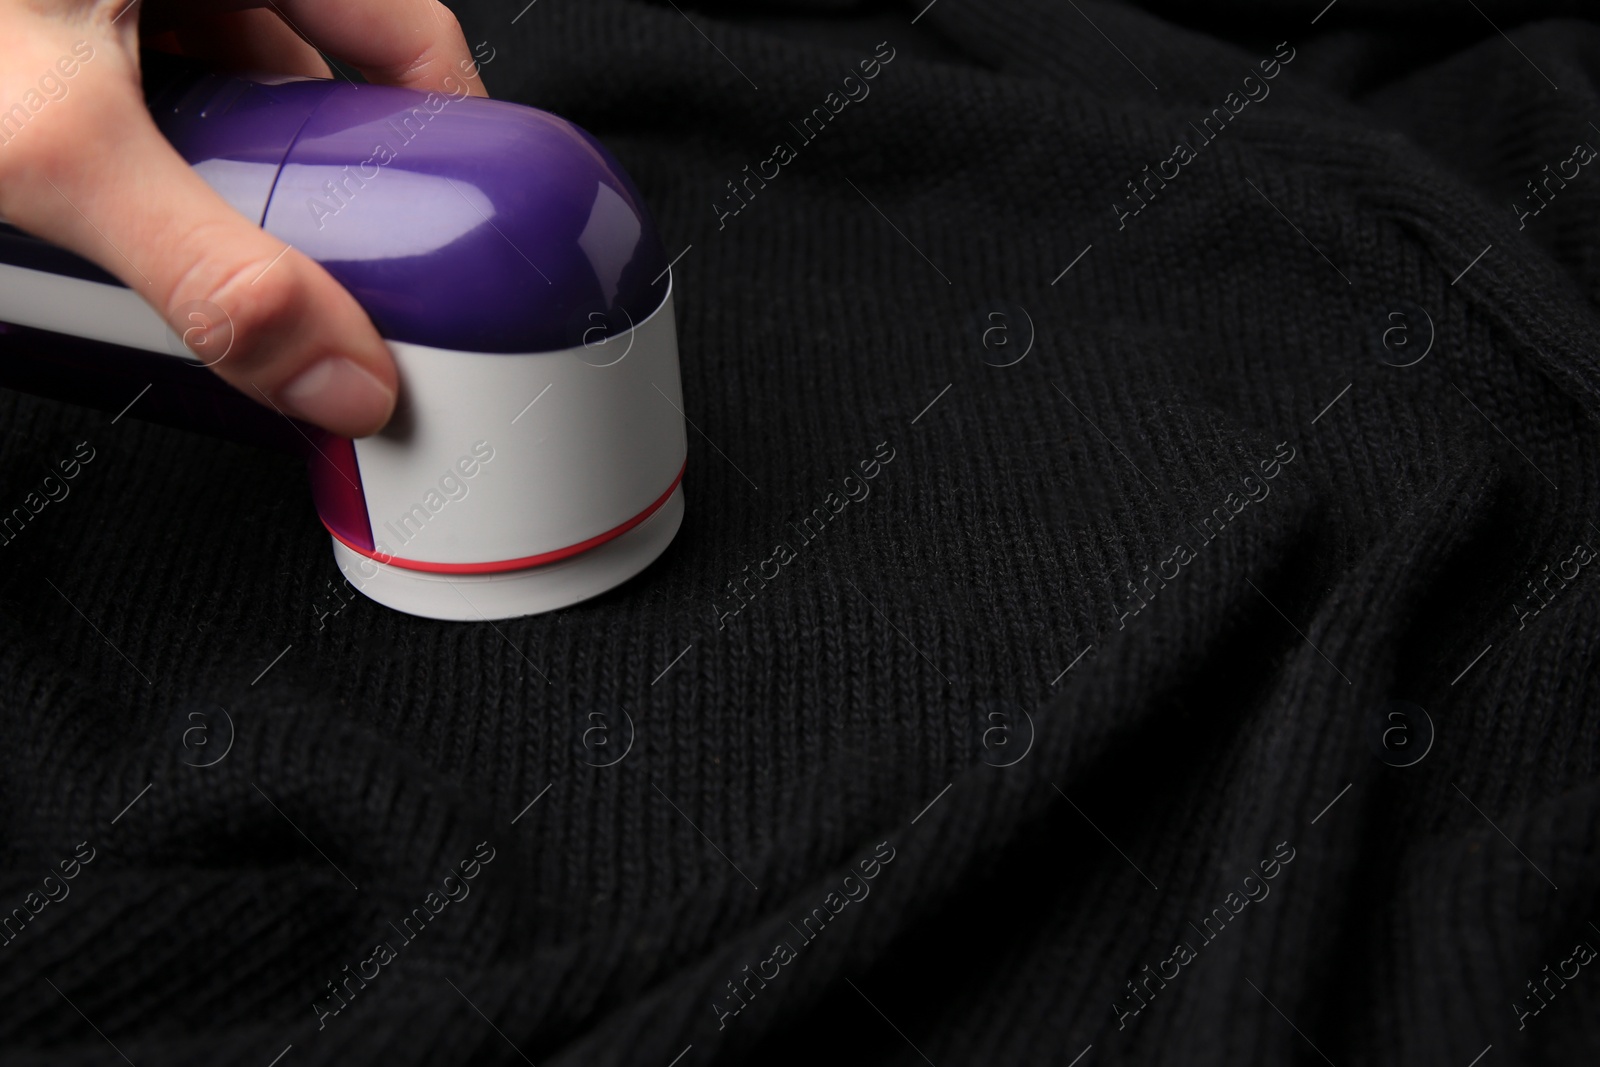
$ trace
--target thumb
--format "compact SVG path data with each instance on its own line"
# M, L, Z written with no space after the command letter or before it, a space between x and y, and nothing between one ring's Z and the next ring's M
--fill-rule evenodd
M357 302L321 266L237 213L193 171L161 135L143 105L132 58L107 47L100 70L86 63L72 99L47 124L37 123L0 152L0 213L21 227L89 258L125 282L154 308L213 371L257 401L342 435L363 436L380 430L394 410L398 376L386 346Z

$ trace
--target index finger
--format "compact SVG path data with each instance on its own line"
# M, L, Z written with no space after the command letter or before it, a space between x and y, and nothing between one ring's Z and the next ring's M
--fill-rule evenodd
M239 6L264 7L273 11L313 46L356 68L372 82L418 89L460 92L453 86L464 80L472 95L488 96L454 12L436 0L304 0L248 0Z

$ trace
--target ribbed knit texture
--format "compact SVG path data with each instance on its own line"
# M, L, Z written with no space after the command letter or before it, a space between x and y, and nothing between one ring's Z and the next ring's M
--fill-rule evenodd
M1595 1063L1600 1052L1600 962L1533 998L1582 941L1600 950L1600 674L1595 669L1600 573L1531 589L1584 545L1599 551L1600 168L1586 165L1523 230L1510 205L1584 141L1600 148L1600 33L1578 4L1369 0L1120 4L1016 0L700 10L617 0L459 5L493 93L565 114L606 141L637 180L677 261L675 279L690 446L683 531L647 573L603 598L551 615L486 625L419 621L344 593L296 462L107 414L0 393L0 508L10 509L83 440L96 457L0 554L0 914L20 907L86 841L95 857L0 950L0 1060L14 1064L351 1064L1407 1064ZM809 144L793 129L887 40L895 58ZM1190 131L1280 48L1294 56L1210 145ZM495 857L408 943L397 926L483 843ZM784 141L797 156L719 228L717 204ZM318 1029L329 991L387 940L397 957ZM1136 216L1129 188L1183 139L1197 154ZM791 527L821 507L826 532L804 543Z

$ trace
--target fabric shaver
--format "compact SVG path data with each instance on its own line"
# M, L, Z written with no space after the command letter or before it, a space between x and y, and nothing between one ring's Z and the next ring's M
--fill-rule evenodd
M342 573L365 596L404 613L439 619L498 619L555 610L608 591L641 571L664 551L681 525L686 442L669 262L636 188L610 153L586 132L549 113L503 101L318 79L222 75L159 59L146 61L146 96L160 130L212 188L272 235L316 260L354 295L388 343L400 371L400 396L393 422L376 436L352 440L291 420L237 392L204 368L220 357L214 306L178 309L206 331L212 349L195 350L127 287L89 262L0 222L0 385L115 411L137 397L129 415L304 455L315 504Z

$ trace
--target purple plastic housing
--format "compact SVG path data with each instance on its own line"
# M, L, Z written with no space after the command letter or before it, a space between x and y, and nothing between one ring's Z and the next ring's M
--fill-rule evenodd
M526 353L575 347L604 323L608 335L626 330L658 308L668 292L667 257L635 187L609 152L580 128L550 113L502 101L324 80L243 78L193 73L157 89L149 103L159 128L197 172L241 213L321 264L354 294L385 338L455 350ZM115 284L99 267L3 226L0 261Z

